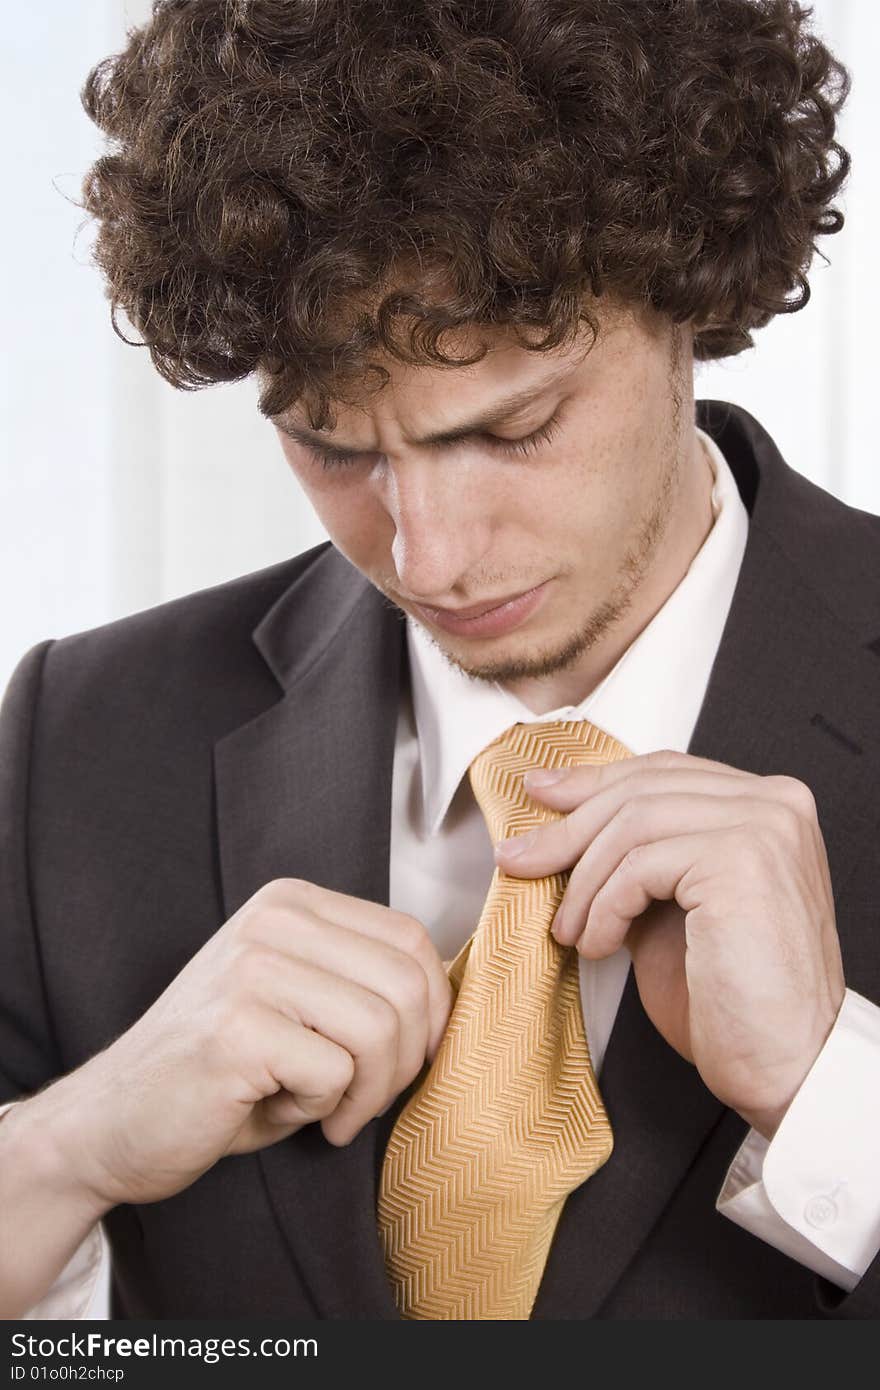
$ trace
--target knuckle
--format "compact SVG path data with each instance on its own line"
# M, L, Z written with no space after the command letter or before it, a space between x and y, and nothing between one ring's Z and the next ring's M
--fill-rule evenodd
M415 959L406 956L401 964L399 974L399 991L404 1005L413 1010L422 1010L427 1007L428 989L428 982L424 971Z
M593 925L605 906L609 896L613 889L610 878L601 885L592 896L585 917L585 924L587 920ZM578 944L581 944L581 937Z
M235 938L241 943L245 943L255 940L264 927L267 917L273 910L273 902L269 899L261 899L256 895L240 915L236 923Z
M558 847L562 852L569 853L573 852L577 854L583 848L584 826L588 822L589 804L585 804L568 813L559 821L546 823L537 833L545 848L551 848L557 835L562 843Z
M302 928L302 921L289 902L284 906L276 899L267 899L260 903L255 902L252 908L241 916L234 934L240 944L247 945L255 945L270 939L277 933L288 934L296 928Z
M284 900L286 896L285 885L288 881L284 879L273 879L262 885L255 893L250 901L259 907L274 905Z
M642 795L629 797L620 807L614 816L614 820L619 824L632 827L641 823L644 818L648 803L648 798Z
M417 918L409 914L397 913L395 925L395 938L398 948L410 956L416 955L424 949L428 941L427 934L423 925Z
M784 804L776 803L774 810L774 820L781 839L795 843L799 842L804 827L802 816L796 808L789 803Z
M299 878L280 877L267 882L258 892L255 896L263 900L267 905L287 907L304 900L308 900L311 891L316 886Z
M230 961L230 977L234 989L261 992L266 983L277 973L277 953L253 943L245 943L234 953Z
M308 1094L296 1092L296 1105L312 1120L319 1120L331 1115L338 1105L339 1095L335 1088L328 1085Z
M216 979L216 989L221 1003L228 1007L235 1007L242 992L242 973L244 964L249 952L249 947L245 941L236 940L225 954Z
M246 1010L237 999L227 998L221 1002L214 1012L210 1031L212 1040L224 1058L229 1058L236 1062L245 1057L249 1056L254 1042L254 1029Z
M304 1100L299 1101L300 1106L312 1120L324 1120L334 1113L338 1106L339 1095L329 1091L316 1096L311 1096Z
M814 795L810 788L803 782L792 775L775 775L768 779L772 784L784 803L800 816L814 817L816 813L816 803Z
M355 1062L351 1055L342 1048L338 1048L326 1058L324 1080L326 1097L332 1101L334 1107L351 1084L355 1071Z
M233 938L238 941L248 939L261 919L263 909L259 891L229 920L228 927Z
M356 1070L354 1058L348 1053L340 1049L339 1058L337 1069L336 1085L340 1093L344 1093L352 1083Z
M630 876L634 875L639 871L644 855L646 849L645 845L639 844L631 847L624 856L619 866L618 872L624 875Z
M396 1042L398 1034L398 1017L394 1008L381 996L368 993L364 996L363 1007L371 1041L383 1047L390 1046Z
M677 766L685 755L676 750L669 748L666 748L654 751L647 755L647 760L652 765L661 768L669 768Z

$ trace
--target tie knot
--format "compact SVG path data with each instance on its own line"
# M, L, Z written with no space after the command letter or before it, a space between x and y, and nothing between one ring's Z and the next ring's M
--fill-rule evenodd
M524 787L522 777L527 770L607 763L632 756L631 752L611 736L587 720L560 720L538 723L515 723L477 755L469 767L470 783L494 842L530 830L543 823L558 819L561 814L533 800Z

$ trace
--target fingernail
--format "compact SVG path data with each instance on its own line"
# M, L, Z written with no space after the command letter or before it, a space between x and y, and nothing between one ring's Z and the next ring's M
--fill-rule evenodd
M554 938L558 940L561 931L563 919L563 910L561 905L555 915L550 930Z
M509 858L518 856L531 847L535 839L536 831L530 831L525 834L509 838L498 843L495 847L495 853L504 855L504 857Z
M549 786L563 779L568 773L568 768L550 769L530 770L524 773L523 778L524 785L528 788Z

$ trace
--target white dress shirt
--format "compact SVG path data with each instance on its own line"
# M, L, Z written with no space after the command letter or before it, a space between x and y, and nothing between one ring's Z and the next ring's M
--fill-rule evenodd
M451 960L475 927L494 869L493 846L465 773L476 754L514 722L588 718L637 755L664 748L686 751L699 715L740 570L748 532L748 516L729 466L711 436L698 429L714 471L713 527L680 583L609 673L581 703L536 715L499 684L473 681L450 664L422 627L406 618L412 688L401 698L394 755L390 866L390 907L415 915L425 926L444 960ZM852 1289L880 1248L880 1123L873 1101L880 1058L880 1007L848 989L836 1023L771 1143L751 1130L731 1162L716 1202L717 1211L845 1290ZM35 1319L105 1317L109 1251L101 1222L91 1230L46 1296L23 1316ZM578 960L586 1036L598 1077L631 962L626 946L602 961Z

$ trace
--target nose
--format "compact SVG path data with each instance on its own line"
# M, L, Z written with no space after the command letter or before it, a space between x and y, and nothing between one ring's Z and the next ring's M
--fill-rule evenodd
M489 548L492 525L491 509L488 498L481 496L472 479L448 459L408 459L403 465L389 466L386 506L396 530L391 552L401 591L416 601L441 604L451 596L457 583L479 568Z

